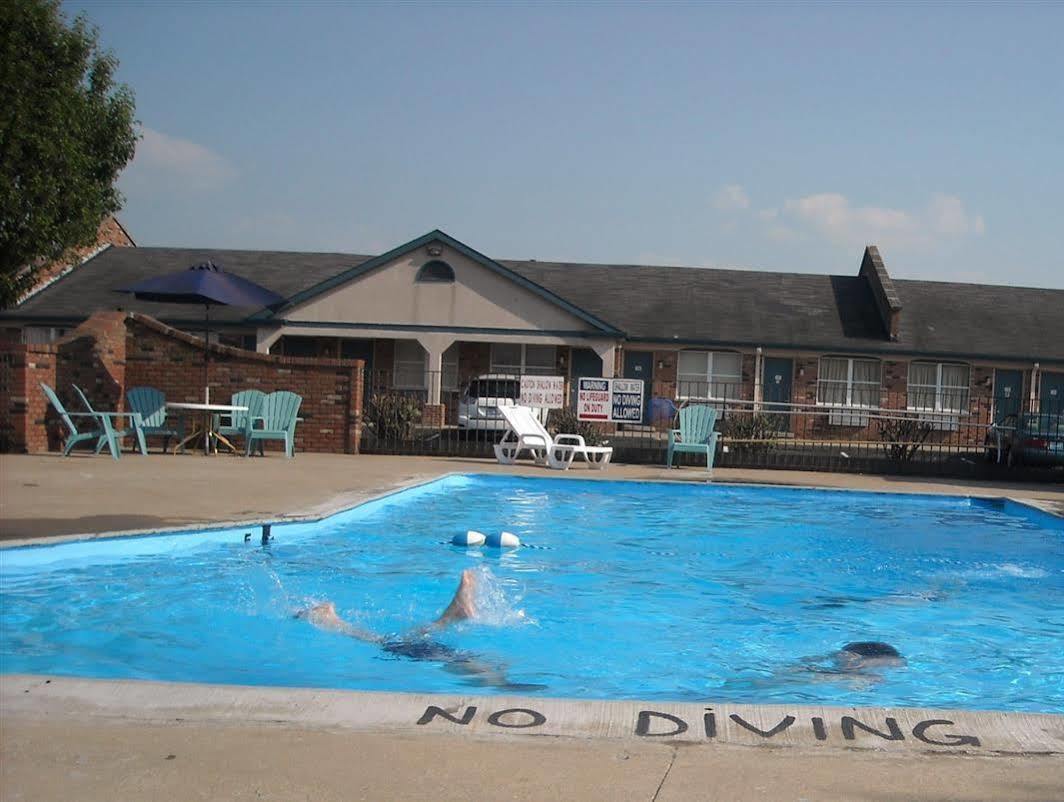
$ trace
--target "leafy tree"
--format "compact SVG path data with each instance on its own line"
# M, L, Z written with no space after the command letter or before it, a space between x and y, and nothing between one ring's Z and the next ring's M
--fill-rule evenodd
M39 267L62 257L67 250L93 243L102 218L119 210L123 199L114 184L118 175L134 154L136 141L133 92L126 85L113 82L118 61L110 51L99 51L97 31L81 15L68 27L57 0L0 0L0 309L11 305L32 285Z

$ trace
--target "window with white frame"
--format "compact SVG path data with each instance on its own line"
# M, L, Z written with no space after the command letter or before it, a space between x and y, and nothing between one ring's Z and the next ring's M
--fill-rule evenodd
M912 410L957 414L967 410L969 398L970 368L966 365L958 364L923 362L911 362L909 367L907 407Z
M426 389L426 380L427 354L418 341L412 340L395 340L394 345L394 361L393 386L397 389Z
M690 398L720 400L739 397L741 381L741 354L732 352L692 351L681 351L678 356L677 399Z
M863 408L874 408L878 406L880 395L880 362L876 360L841 357L822 357L819 362L817 389L817 403L823 405Z
M495 343L491 345L490 373L520 375L528 374L541 375L553 375L557 372L556 363L556 347L547 345L531 345L508 343Z

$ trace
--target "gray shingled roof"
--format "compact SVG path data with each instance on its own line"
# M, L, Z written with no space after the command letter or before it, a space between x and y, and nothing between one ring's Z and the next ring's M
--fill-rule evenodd
M899 340L888 341L868 285L860 277L672 267L578 264L499 260L499 263L626 333L631 340L799 348L827 351L907 353L963 357L1018 358L1033 361L1064 362L1064 290L898 280L894 282L902 304ZM288 298L372 257L346 254L163 248L110 248L15 309L0 314L0 319L65 323L80 321L98 309L119 308L146 313L170 323L197 323L203 319L200 307L143 303L111 291L148 276L178 270L209 259ZM258 310L213 308L212 320L237 324Z
M1009 358L1064 362L1064 290L936 282L893 280L902 305L899 339L889 342L869 286L861 277L670 267L503 261L501 263L623 330L630 339L839 350Z
M112 247L96 256L14 309L0 314L0 318L78 321L101 309L119 309L144 313L168 323L201 322L204 316L202 307L187 305L144 302L114 291L150 276L176 271L209 260L213 261L224 269L260 284L287 298L371 257L347 254L139 247L133 248ZM211 307L211 321L240 322L258 310L221 307Z
M830 348L844 341L871 346L883 344L886 336L869 288L863 278L672 267L591 265L504 261L504 265L568 298L571 302L616 325L632 339L793 346L822 344Z

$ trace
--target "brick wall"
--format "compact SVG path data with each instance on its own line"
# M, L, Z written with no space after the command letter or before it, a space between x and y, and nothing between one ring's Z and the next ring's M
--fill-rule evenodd
M57 448L66 431L60 432L37 384L39 380L52 385L69 410L81 410L70 384L78 383L94 406L102 410L122 409L126 388L145 385L160 388L170 401L202 402L204 389L204 342L142 315L107 312L96 314L74 332L52 345L8 345L0 354L0 439L9 450L34 452ZM304 398L295 437L297 450L358 454L362 420L363 364L360 360L316 359L273 356L215 344L210 347L209 377L212 400L223 404L237 391L250 389L295 391Z
M357 454L360 440L363 384L363 362L358 360L288 357L252 352L226 346L211 345L208 371L212 401L226 403L233 393L255 388L267 393L279 390L289 390L304 397L295 437L297 450ZM125 317L126 343L125 382L128 387L145 385L157 387L172 401L202 402L204 390L204 345L202 339L175 330L145 316L133 314Z
M675 349L666 351L653 351L654 364L653 379L650 395L651 398L664 398L675 400L677 395L677 379L678 353Z
M56 349L54 345L33 345L11 344L0 351L0 451L35 452L49 450L49 429L53 446L59 442L58 419L50 410L38 383L42 382L55 386Z
M957 430L941 429L933 431L927 442L954 442L958 444L981 444L986 436L984 426L993 420L993 389L994 366L982 364L969 365L969 414L960 417ZM803 415L796 415L798 430L823 439L840 440L875 440L879 437L877 424L870 421L868 426L844 426L831 424L827 415ZM908 376L911 359L886 359L881 361L881 408L905 410L908 403ZM815 356L802 356L795 359L795 379L793 395L795 403L814 405L817 398L817 373L820 359ZM1030 384L1030 370L1022 370L1025 405Z

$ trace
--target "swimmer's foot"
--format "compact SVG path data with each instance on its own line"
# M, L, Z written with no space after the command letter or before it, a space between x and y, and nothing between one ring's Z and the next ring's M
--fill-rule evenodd
M337 613L333 602L323 602L299 613L298 612L296 617L305 618L317 627L325 629L336 629L342 622Z
M475 617L477 613L474 599L477 581L476 572L472 569L467 569L462 572L459 586L452 600L444 612L430 627L439 628L454 622Z

